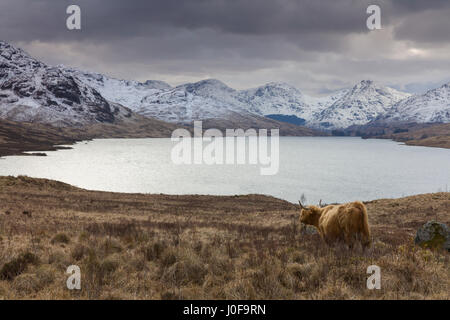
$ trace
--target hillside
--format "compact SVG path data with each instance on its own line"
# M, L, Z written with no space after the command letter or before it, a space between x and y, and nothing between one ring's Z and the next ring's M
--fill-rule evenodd
M69 145L82 140L88 140L96 138L135 138L170 137L172 131L179 127L156 120L142 117L131 121L124 121L113 124L95 124L79 128L77 127L66 127L60 128L37 123L17 122L9 121L0 119L0 156L14 155L23 154L24 151L31 151L39 153L39 151L50 151L68 147L60 147L57 145Z
M386 136L387 138L391 138L397 141L404 142L408 145L413 145L434 147L445 148L450 148L450 124L449 123L445 124L438 124L432 125L422 128L420 126L412 129L408 130L408 132L400 132L394 133L390 136Z
M234 196L207 196L195 195L177 196L110 193L82 190L63 183L43 179L0 177L0 276L6 263L16 261L21 254L28 252L31 261L12 278L0 280L0 296L6 299L19 298L50 299L319 299L449 299L450 275L448 253L430 252L414 246L412 241L417 228L428 220L437 219L450 225L450 193L427 194L398 199L385 199L366 202L373 236L374 247L364 254L359 250L351 251L343 247L328 248L317 235L301 231L298 222L299 206L272 197L260 195ZM82 271L82 291L72 291L65 289L67 265L79 265ZM381 267L382 273L382 290L366 290L367 266L375 264Z
M24 151L49 151L59 149L54 145L62 145L75 143L77 139L68 135L61 130L43 125L24 123L14 122L0 119L0 156L15 155L20 154Z
M372 138L391 139L395 141L402 142L408 145L426 146L431 147L450 148L450 124L417 123L393 123L376 121L363 126L352 126L343 131L343 134L348 135L354 135L361 136L364 138Z

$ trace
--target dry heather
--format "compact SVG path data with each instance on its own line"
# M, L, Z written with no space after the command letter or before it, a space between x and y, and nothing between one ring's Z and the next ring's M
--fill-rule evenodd
M450 224L450 193L440 193L388 200L378 200L367 203L369 218L372 227L374 247L365 253L358 249L351 251L341 246L331 248L324 245L317 235L301 232L298 222L298 207L288 202L262 195L235 196L231 197L122 194L81 190L59 182L27 178L0 177L0 297L6 299L314 299L449 299L450 274L448 253L423 250L413 245L413 237L418 226L432 218ZM79 265L82 273L82 291L66 289L66 268L71 264ZM382 272L382 290L366 290L367 266L377 264Z

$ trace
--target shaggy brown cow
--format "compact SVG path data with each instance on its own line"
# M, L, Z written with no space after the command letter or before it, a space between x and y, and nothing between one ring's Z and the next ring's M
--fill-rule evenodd
M304 207L299 200L301 211L301 215L300 220L302 223L315 226L318 230L322 238L329 244L343 240L351 248L355 240L359 240L364 248L370 246L370 232L368 222L368 217L366 208L363 203L358 201L339 205L330 205L323 207L312 206Z

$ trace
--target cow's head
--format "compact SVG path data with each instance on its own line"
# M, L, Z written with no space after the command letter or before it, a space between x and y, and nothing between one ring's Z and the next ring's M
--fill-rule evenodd
M321 210L320 207L312 206L305 207L301 202L302 201L298 201L301 209L300 220L301 223L311 225L317 226L321 214Z

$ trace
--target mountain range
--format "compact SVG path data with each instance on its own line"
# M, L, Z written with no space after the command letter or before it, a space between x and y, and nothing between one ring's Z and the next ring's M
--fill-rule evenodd
M369 80L364 80L349 89L343 89L325 97L310 97L289 84L274 82L252 89L236 90L215 79L210 79L180 85L174 87L162 81L150 80L143 82L116 79L103 74L79 70L63 66L49 66L31 57L24 51L0 40L0 117L7 120L46 123L61 127L68 126L79 126L96 123L113 123L119 121L128 121L141 117L152 118L175 124L189 124L195 120L214 121L232 126L235 123L258 123L262 126L269 124L274 125L276 120L298 124L317 129L328 130L344 128L354 125L363 125L374 121L397 122L434 122L445 123L450 122L450 83L421 95L411 95Z

